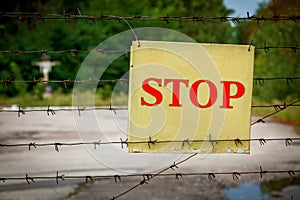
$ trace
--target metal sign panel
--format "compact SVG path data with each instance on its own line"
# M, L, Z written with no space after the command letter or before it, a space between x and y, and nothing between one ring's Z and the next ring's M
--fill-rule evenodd
M250 124L253 72L254 47L245 45L209 44L150 41L132 42L130 67L129 100L128 152L161 152L184 153L250 153L250 142L241 140L250 138Z

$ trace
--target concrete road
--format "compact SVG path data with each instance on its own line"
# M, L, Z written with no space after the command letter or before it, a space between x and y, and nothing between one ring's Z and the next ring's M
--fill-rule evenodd
M106 175L134 173L151 173L185 157L180 155L170 154L128 154L126 148L119 145L106 145L98 146L95 150L93 145L83 146L59 146L59 152L55 151L54 146L33 148L29 151L27 146L10 148L0 147L0 177L23 176L27 175L32 176L55 176L57 171L61 174L70 175ZM117 115L110 111L101 111L93 112L82 112L80 118L77 112L59 112L54 116L49 116L45 113L28 113L19 117L14 113L0 113L0 143L27 143L34 142L38 143L53 142L102 141L119 141L126 138L126 131L127 115L126 111L117 111ZM201 171L208 172L256 170L261 166L265 169L273 170L278 169L300 169L300 144L294 141L288 148L283 141L274 141L261 145L257 142L251 142L251 155L227 155L221 154L199 155L181 165L178 171L191 172L197 172ZM63 199L74 190L77 183L85 180L72 180L56 187L55 181L47 181L27 185L26 181L8 181L0 184L0 199L7 199L41 199L45 199L46 195L41 197L41 191L51 191L46 199ZM251 138L298 137L293 131L293 127L268 120L267 123L253 125L251 132Z

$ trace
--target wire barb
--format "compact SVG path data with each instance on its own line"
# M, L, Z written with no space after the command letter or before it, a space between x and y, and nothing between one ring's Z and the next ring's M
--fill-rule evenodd
M18 117L20 117L20 113L21 114L25 115L25 111L21 109L20 105L19 107L18 112Z
M115 109L112 108L112 106L111 101L109 105L109 110L112 110L116 116L116 114L117 114L115 110Z
M13 83L11 82L15 79L12 77L9 79L4 78L6 79L4 80L3 80L6 90L7 88L7 84L9 83Z
M243 145L242 141L238 138L237 137L234 141L235 145L238 146L238 144Z
M290 138L286 138L285 140L285 144L286 146L290 146L292 142L292 139Z
M35 149L36 147L36 143L35 142L31 142L30 144L29 142L28 148L29 146L29 150L30 152L32 145Z
M92 176L85 176L86 178L85 177L85 182L88 183L89 181L93 182L94 180Z
M172 164L169 168L173 170L178 169L178 167L174 161L173 166Z
M121 176L119 175L114 175L114 180L116 184L119 180L121 183Z
M97 144L99 147L101 143L101 140L100 140L96 142L93 142L94 146L94 150L98 149L97 148Z
M148 181L144 179L141 181L140 181L139 185L148 184Z
M143 174L143 179L147 181L151 181L149 180L154 177L153 176L152 174Z
M179 180L179 177L183 178L182 177L184 176L180 173L176 173L175 175L175 179L178 180Z
M263 178L263 174L266 174L267 172L268 171L263 171L262 166L260 166L260 178L262 179Z
M210 180L214 180L216 177L214 173L208 173L208 179Z
M295 176L295 172L293 170L289 170L287 171L289 176L291 177L289 178L294 178Z
M211 134L209 134L209 140L211 144L213 149L214 149L216 144L217 144L217 141L216 140L212 140L211 138Z
M59 181L60 180L64 181L65 180L64 177L66 175L63 174L59 176L59 174L57 170L56 177L56 182L58 185Z
M191 144L188 137L186 140L183 140L181 147L183 150L185 147L185 145L186 143L189 148Z
M153 144L151 145L155 145L156 141L157 143L157 139L153 141L152 141L151 137L149 137L148 146L149 149L151 149L150 145Z
M52 109L50 109L50 105L48 105L47 113L48 117L50 112L53 117L55 114L56 114L54 110Z
M62 146L62 143L54 143L54 147L56 152L59 152L59 150L58 146Z
M238 172L232 172L232 173L233 180L237 180L240 178L238 177L242 175Z
M80 108L78 105L78 114L80 118L81 114L81 111L84 111L86 107Z
M121 137L120 140L122 142L120 142L122 150L124 147L123 145L125 144L128 148L128 141L127 143L128 139L127 139L123 141L123 139Z
M261 146L262 145L266 144L266 140L263 138L259 138L259 142Z
M7 179L5 178L0 178L0 182L1 180L4 184Z
M30 184L30 180L32 182L34 182L34 178L33 177L29 177L28 174L26 174L25 179L28 184Z

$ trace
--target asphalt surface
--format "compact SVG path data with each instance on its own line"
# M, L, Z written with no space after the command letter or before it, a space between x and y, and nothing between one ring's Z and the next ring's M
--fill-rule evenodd
M28 147L18 147L0 148L0 177L23 177L27 174L31 176L55 176L56 172L67 175L106 175L136 173L152 173L169 165L174 162L184 158L185 156L171 154L128 154L126 148L122 149L121 145L109 145L97 146L96 151L93 144L86 146L59 146L59 152L55 151L54 146L33 148L29 152ZM28 113L19 117L14 113L0 113L0 143L34 143L59 142L98 141L119 141L126 138L126 131L127 115L126 111L118 111L116 116L112 111L82 112L80 119L77 112L59 112L54 116L49 116L45 113ZM251 142L251 155L237 155L219 154L199 155L180 165L176 172L212 172L258 170L260 166L267 170L300 169L300 144L294 141L290 146L286 146L284 141L274 141L261 145L257 142ZM60 181L58 185L54 180L44 180L29 184L25 180L0 182L0 199L87 199L108 199L134 185L140 179L131 179L117 184L111 179L99 181L78 188L78 184L86 181L81 179L75 179L71 181ZM232 176L223 176L218 178L217 184L207 182L206 178L193 179L185 178L179 181L174 178L159 178L148 184L142 186L137 191L122 199L180 199L186 197L186 199L210 199L214 197L220 199L225 199L222 190L239 184L244 181L259 181L258 177L247 176L239 182L231 182ZM267 123L252 125L251 138L297 137L291 126L278 123L268 119ZM81 191L76 195L69 194L76 192Z

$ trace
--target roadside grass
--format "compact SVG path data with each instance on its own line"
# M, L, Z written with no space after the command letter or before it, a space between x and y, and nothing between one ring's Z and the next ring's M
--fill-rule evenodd
M71 106L73 102L72 101L72 93L66 94L65 94L58 92L54 92L51 96L39 98L35 96L30 94L26 94L21 96L11 97L11 98L4 96L0 96L0 106L2 107L6 106L11 107L9 106L15 105L23 107L44 106L49 106L47 105L56 106ZM110 101L108 98L108 100L104 100L99 96L101 95L95 95L95 105L100 106L109 105ZM87 94L83 93L82 96L87 96L90 94Z
M300 106L296 106L292 107L288 107L272 116L273 119L279 122L286 123L294 126L296 133L300 135ZM269 107L267 108L252 108L252 115L255 116L265 116L274 112L275 112L275 109L273 107ZM263 102L255 99L256 98L253 98L252 105L268 105L272 104L273 105L278 104L282 104L282 102L276 101L274 101L270 103ZM296 100L287 99L287 100L283 102L289 103L294 101ZM300 104L299 102L298 105Z
M293 185L299 185L300 183L300 176L295 176L297 177L289 178L279 178L272 180L267 181L263 181L261 184L261 189L263 192L264 193L271 193L275 191L280 191L286 187Z
M67 198L71 198L70 197L78 195L86 186L88 184L94 184L94 181L89 181L86 183L79 183L75 189L74 190L74 191L69 194Z

